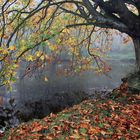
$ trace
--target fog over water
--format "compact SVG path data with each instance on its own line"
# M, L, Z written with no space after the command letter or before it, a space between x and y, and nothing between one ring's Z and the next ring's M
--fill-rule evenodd
M133 71L135 63L134 56L133 44L131 43L124 45L123 46L122 41L120 37L118 36L113 39L112 49L109 53L110 58L107 61L113 69L106 75L102 74L103 75L98 75L93 72L86 72L82 73L79 77L78 75L72 76L56 76L54 71L53 70L54 67L52 67L51 71L48 76L49 81L47 82L46 82L40 78L25 78L21 80L20 80L14 85L13 86L13 91L10 93L6 93L5 95L5 91L4 88L0 90L0 94L2 97L3 95L5 100L10 97L12 97L16 99L18 103L23 103L27 101L31 101L35 100L46 99L51 98L54 94L59 93L65 93L83 91L87 93L90 93L95 91L96 90L100 90L107 89L105 90L112 89L113 89L120 85L121 81L121 78L125 76L129 73Z

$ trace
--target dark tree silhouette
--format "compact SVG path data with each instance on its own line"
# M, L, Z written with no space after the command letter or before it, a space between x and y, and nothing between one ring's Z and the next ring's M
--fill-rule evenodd
M80 2L74 2L76 7L76 11L71 11L62 7L61 8L66 12L68 12L81 17L85 19L86 21L86 23L82 23L78 25L69 25L69 27L71 26L90 25L94 25L103 28L109 28L119 30L119 31L127 34L132 38L134 45L136 58L136 62L138 70L140 70L140 1L138 0L83 0ZM133 6L133 9L139 14L134 13L130 8L129 6Z

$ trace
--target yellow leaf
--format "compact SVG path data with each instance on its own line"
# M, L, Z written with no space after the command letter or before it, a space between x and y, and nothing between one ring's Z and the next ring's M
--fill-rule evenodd
M16 50L16 46L10 46L9 49L11 51Z
M8 53L7 49L4 49L2 53L3 54L7 54Z
M69 33L70 32L69 29L66 28L61 32L65 33Z
M50 45L49 48L52 52L53 51L57 49L57 46L55 45Z
M46 76L44 79L45 82L48 82L48 78Z
M20 51L24 51L26 48L27 47L23 45L21 46L20 47Z
M44 56L43 54L40 58L42 61L46 58Z
M42 53L41 51L37 51L36 54L37 57L40 57Z
M33 56L32 55L28 55L26 59L28 61L33 61Z

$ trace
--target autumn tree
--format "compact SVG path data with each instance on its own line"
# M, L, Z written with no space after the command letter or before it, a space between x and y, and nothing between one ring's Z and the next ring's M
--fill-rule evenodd
M110 41L111 34L109 29L115 29L127 34L132 38L134 43L136 55L136 61L138 69L140 69L140 57L139 36L140 20L139 22L140 3L136 0L109 0L107 1L99 0L37 0L39 1L34 0L2 0L0 3L0 20L1 18L0 27L0 56L1 68L0 75L2 84L9 84L10 80L14 79L15 71L19 65L22 60L28 61L30 66L41 67L47 62L49 63L55 59L59 58L57 56L61 55L62 51L66 51L69 56L71 56L70 70L76 67L74 71L80 72L81 70L89 68L92 60L95 62L100 72L102 68L104 72L105 71L109 71L109 67L105 63L102 58L105 56L105 52L110 49L106 46L106 41ZM92 46L96 40L104 42L104 44L100 43L103 48L96 48ZM85 47L90 57L88 57L82 53ZM107 34L108 36L105 40L99 38L104 35ZM28 70L32 70L29 66ZM95 36L95 31L97 33Z
M69 25L72 26L93 25L103 28L109 28L119 30L119 31L127 34L132 38L134 45L136 58L136 62L138 70L140 70L140 25L140 1L138 0L91 0L84 0L80 1L76 1L72 3L75 3L76 10L75 11L71 11L62 7L61 7L64 11L78 16L86 20L86 22L75 25Z

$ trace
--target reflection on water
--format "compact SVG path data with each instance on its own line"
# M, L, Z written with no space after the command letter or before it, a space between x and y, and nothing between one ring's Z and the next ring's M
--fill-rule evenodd
M45 82L44 80L38 78L36 79L30 78L26 78L19 81L14 85L13 86L13 91L8 93L3 86L0 91L0 96L3 96L2 102L6 103L8 99L12 97L15 98L18 103L24 103L25 101L32 100L46 99L53 96L53 94L58 93L67 93L72 92L83 91L87 93L91 93L96 91L94 90L98 90L113 89L118 86L119 86L121 82L121 78L125 76L134 70L135 61L134 60L134 52L132 46L129 46L131 47L120 49L115 49L109 54L110 56L110 60L108 60L109 64L111 65L112 69L107 75L97 75L93 72L86 72L79 76L71 76L67 77L63 76L59 77L54 74L53 69L52 70L49 75L49 81Z
M132 71L133 71L134 66L134 62L130 62L128 61L126 62L118 60L113 60L110 62L112 69L107 75L97 75L93 72L86 72L79 76L63 77L65 76L57 77L51 77L48 82L44 82L42 79L38 79L26 78L21 80L17 85L13 85L13 89L12 93L7 93L5 89L4 88L0 90L1 93L0 94L4 97L3 101L1 97L1 102L6 102L7 102L8 98L15 97L20 103L25 101L26 100L35 100L43 98L48 98L49 96L53 96L54 93L68 92L72 92L83 91L87 93L90 92L90 93L95 90L110 89L112 89L120 85L121 81L121 78L125 76Z

